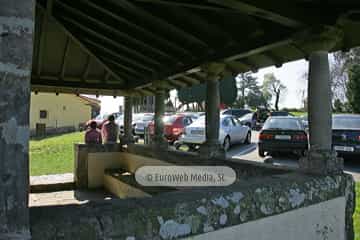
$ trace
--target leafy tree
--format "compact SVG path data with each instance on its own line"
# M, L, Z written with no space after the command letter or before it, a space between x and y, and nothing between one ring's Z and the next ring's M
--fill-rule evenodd
M347 90L346 94L348 101L349 104L353 113L360 113L360 65L352 65L349 70L349 79L347 83Z
M206 97L206 84L200 84L187 88L183 88L179 90L178 91L178 96L181 103L185 104L197 102L198 103L205 101ZM237 96L237 90L235 80L233 77L227 77L220 81L220 93L221 103L223 103L227 105L231 105L235 100Z
M257 80L254 76L253 78L252 74L249 72L245 73L242 73L237 76L236 80L237 80L238 95L237 104L238 102L238 107L243 108L244 108L247 103L247 96L250 92L255 91L259 88L258 85Z
M338 99L335 99L333 106L333 108L334 112L339 113L341 113L345 111L345 106L344 102L343 104L341 100L337 98Z
M274 74L273 73L269 73L264 75L263 90L264 96L268 98L273 97L275 97L275 108L277 112L279 109L279 103L281 94L285 92L286 90L286 86L282 84L280 80L275 78Z
M238 95L238 99L234 102L233 106L236 107L243 108L246 106L245 105L251 108L257 108L258 106L262 106L267 107L268 103L267 105L268 100L264 95L261 90L261 86L259 86L257 79L249 72L247 73L242 73L237 76L236 81L237 79Z

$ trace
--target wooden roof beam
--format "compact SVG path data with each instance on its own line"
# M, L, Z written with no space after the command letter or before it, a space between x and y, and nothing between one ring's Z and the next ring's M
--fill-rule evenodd
M106 46L101 45L97 43L90 39L85 38L81 39L88 44L92 45L95 48L102 52L105 52L115 57L119 60L125 62L126 62L139 69L141 69L150 73L154 73L155 71L155 70L143 64L119 54Z
M107 30L107 31L111 32L116 36L129 42L133 43L133 44L145 49L148 51L174 62L177 62L177 59L167 53L163 51L153 47L149 44L145 42L131 36L126 33L122 32L117 28L112 27L103 22L98 19L84 13L78 9L72 7L67 5L60 1L56 2L65 9L67 9L74 14L79 17L79 16L84 19L91 24L94 25L99 26L96 28L100 29L102 28Z
M93 27L87 26L84 24L62 15L61 19L66 21L70 23L74 26L75 26L82 31L83 31L98 39L105 41L111 45L122 51L137 57L137 58L142 59L150 64L155 65L160 67L161 63L153 58L151 58L133 49L129 48L120 42L114 40L103 34L101 34L95 31Z
M120 22L125 24L134 29L135 29L145 35L147 35L151 38L160 43L160 44L168 47L179 53L189 56L192 56L191 52L184 48L180 45L169 41L165 38L161 37L158 35L150 31L145 28L131 22L125 18L121 17L121 15L114 14L112 11L105 8L100 4L95 4L94 2L86 1L82 0L82 2L105 14Z
M78 44L81 49L89 55L91 56L98 61L99 64L108 71L111 72L112 75L122 83L124 83L124 79L122 79L119 75L114 72L105 64L94 54L84 45L83 46L82 42L77 39L72 33L68 31L66 27L56 19L53 17L54 22L65 32L65 34L71 38L71 40ZM47 10L37 2L40 9L44 12Z
M64 79L66 66L67 57L69 52L71 41L69 37L67 37L65 47L65 49L62 61L61 68L60 79Z
M243 14L256 17L262 19L268 20L287 27L294 28L301 28L305 26L305 24L304 23L292 18L281 15L275 12L260 8L254 5L249 4L242 1L234 0L206 0L210 3L217 4L221 6L236 10L242 13Z
M226 8L216 6L207 4L196 3L190 2L192 3L187 3L174 1L162 0L136 0L134 1L141 2L150 3L154 4L163 5L168 5L178 7L188 8L193 9L197 9L213 11L218 12L231 13L238 12L238 11Z
M116 5L117 5L138 16L142 18L146 21L151 22L154 26L158 26L160 28L166 29L166 31L169 35L173 35L179 37L179 39L182 39L192 44L200 46L204 48L208 48L209 47L207 43L191 34L176 26L168 22L163 19L152 14L138 7L134 4L129 1L125 0L120 1L116 0L108 0L111 2Z

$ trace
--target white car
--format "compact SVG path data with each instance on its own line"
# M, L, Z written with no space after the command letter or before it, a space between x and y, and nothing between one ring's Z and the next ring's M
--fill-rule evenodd
M242 125L240 121L235 117L231 115L221 115L220 118L219 141L222 145L225 151L229 149L232 144L241 143L250 144L251 140L251 130L247 125ZM185 132L180 138L176 145L176 146L187 145L194 150L198 146L204 143L206 138L205 135L205 116L202 116L190 125L185 128Z
M145 127L148 127L149 123L151 123L154 119L154 114L152 113L146 113L139 115L139 117L135 120L134 125L134 131L135 135L137 135L141 137L143 137L145 133Z

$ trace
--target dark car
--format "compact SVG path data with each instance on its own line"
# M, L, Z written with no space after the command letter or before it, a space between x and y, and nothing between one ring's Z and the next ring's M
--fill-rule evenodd
M246 114L250 113L253 111L246 109L227 109L222 112L223 115L232 115L238 118L239 118L245 115Z
M270 155L275 153L282 152L294 152L300 155L304 155L305 152L308 148L308 137L306 132L299 118L291 117L269 117L266 121L262 129L259 134L258 150L259 156L264 157L266 152Z
M294 115L286 111L272 111L274 112L270 112L270 116L274 117L279 116L277 117L284 116L294 116Z
M356 155L356 154L360 155L360 115L350 114L338 114L333 116L332 137L333 145L333 149L340 155Z

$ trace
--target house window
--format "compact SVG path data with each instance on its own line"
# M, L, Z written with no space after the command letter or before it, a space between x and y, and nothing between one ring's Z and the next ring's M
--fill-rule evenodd
M45 110L40 110L40 119L46 119L48 115L48 112Z

